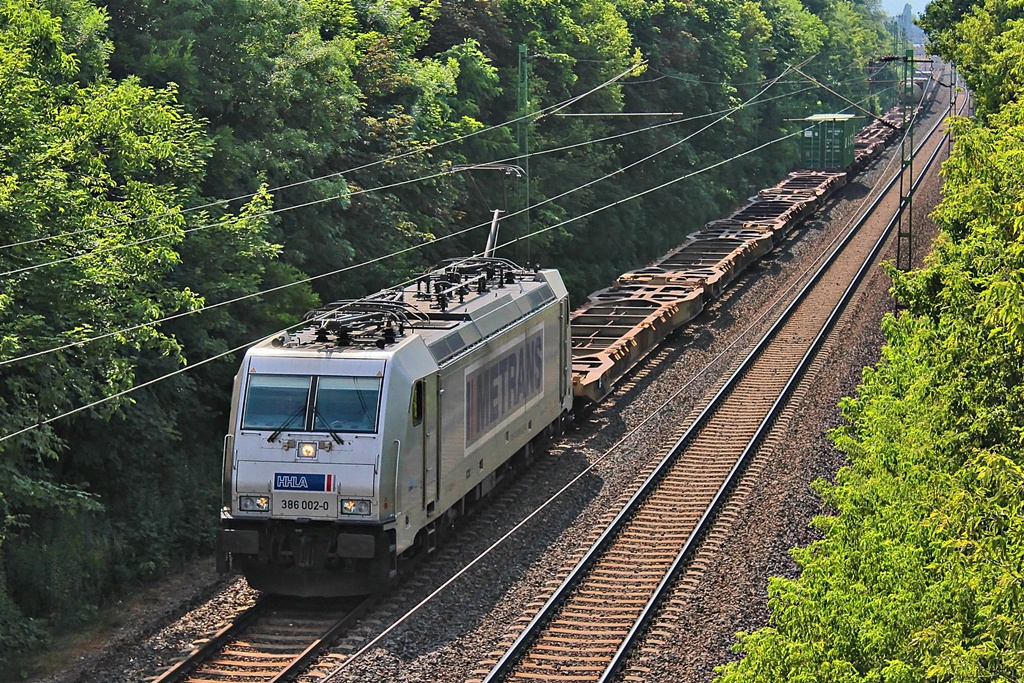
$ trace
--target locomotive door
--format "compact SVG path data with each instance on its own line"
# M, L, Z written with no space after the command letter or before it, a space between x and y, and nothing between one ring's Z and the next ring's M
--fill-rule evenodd
M438 478L440 453L439 448L439 411L440 393L438 389L438 376L434 374L428 376L418 383L422 390L421 404L423 408L422 432L423 438L423 505L428 514L434 513L438 494Z

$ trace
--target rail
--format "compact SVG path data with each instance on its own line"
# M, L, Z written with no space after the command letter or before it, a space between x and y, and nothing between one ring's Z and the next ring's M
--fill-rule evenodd
M197 683L217 683L242 680L251 681L262 680L273 683L290 680L303 671L377 601L378 596L373 595L349 600L338 601L331 605L309 605L296 607L280 599L262 599L177 663L150 681L154 683L177 683L182 680Z

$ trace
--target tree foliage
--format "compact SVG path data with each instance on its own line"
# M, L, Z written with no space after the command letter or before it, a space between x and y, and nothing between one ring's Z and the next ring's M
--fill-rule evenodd
M462 158L425 151L429 143L477 130L479 106L455 96L461 84L469 97L485 99L496 87L495 73L471 38L445 46L444 52L420 57L439 9L438 0L391 2L260 0L185 0L134 2L113 2L114 74L138 76L154 87L177 82L184 106L207 120L215 142L210 165L222 171L207 176L202 191L211 197L233 197L252 193L257 178L276 188L307 177L324 179L282 189L275 198L277 208L296 207L273 218L274 237L284 245L283 260L311 275L332 271L371 255L380 255L445 234L455 215L445 208L454 205L455 180L443 177L374 194L353 194L422 176L437 175L445 163ZM357 287L366 292L392 283L403 268L382 267L372 274L322 280L314 284L325 298L337 298ZM399 163L373 165L380 159L407 154ZM338 173L352 167L365 167L354 173Z
M209 451L184 449L180 427L197 416L222 413L223 401L180 401L189 382L169 383L139 397L105 400L143 380L183 366L187 355L208 351L195 338L223 332L222 340L252 335L252 328L230 318L171 328L148 326L42 356L30 355L200 307L206 293L252 292L280 248L267 240L267 222L259 215L269 198L259 194L234 218L222 212L184 215L181 206L195 203L212 146L199 121L181 109L174 88L150 89L134 78L112 81L103 70L111 45L103 37L104 13L85 1L55 3L50 8L27 0L6 0L0 7L0 141L0 242L8 246L0 254L0 361L0 414L5 440L0 443L0 586L0 640L15 650L43 632L36 618L59 623L86 613L114 588L168 565L175 554L204 545L213 525L196 519L193 506L211 501ZM64 421L13 436L19 430L92 403L96 405ZM173 504L154 507L154 500L191 489L192 496L172 495ZM215 270L217 262L234 264L230 269Z

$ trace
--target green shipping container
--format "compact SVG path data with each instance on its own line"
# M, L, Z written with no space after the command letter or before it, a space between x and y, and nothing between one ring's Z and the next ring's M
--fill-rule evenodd
M854 138L856 130L856 117L852 114L819 114L804 119L805 127L802 136L802 167L810 169L826 169L845 168L854 162Z

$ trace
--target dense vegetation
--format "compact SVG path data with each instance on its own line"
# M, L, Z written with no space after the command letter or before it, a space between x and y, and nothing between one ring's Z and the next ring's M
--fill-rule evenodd
M216 519L219 454L235 350L290 323L318 301L349 297L391 284L440 257L479 250L491 209L521 210L528 185L532 212L507 219L505 238L545 230L504 250L513 259L561 266L576 297L651 257L791 167L796 146L791 139L588 218L559 224L770 141L795 129L786 119L847 106L785 70L793 62L855 100L866 100L865 65L886 43L880 16L869 0L300 0L112 0L102 9L89 0L0 0L0 661L89 616L110 596L210 548ZM452 164L521 158L516 125L500 125L520 117L518 46L528 47L529 180L486 171L447 173ZM758 95L760 99L697 137L679 142L715 119L684 120L733 107ZM674 143L668 152L606 180L577 189ZM563 116L611 112L672 112L670 117ZM347 266L416 246L423 248L328 277ZM567 109L541 116L546 109L587 92ZM199 367L152 384L145 383L191 365Z
M988 0L977 5L935 0L922 21L937 52L957 64L977 98L978 118L954 124L954 153L945 166L944 198L934 215L942 234L922 271L895 275L894 291L907 310L883 323L887 341L880 363L866 370L857 396L841 404L849 425L835 433L836 443L850 458L834 484L820 484L825 499L839 514L816 520L824 539L794 553L803 573L797 580L773 579L770 585L771 626L741 637L745 660L723 668L721 681L1019 681L1024 675L1024 459L1021 448L1024 420L1024 184L1024 104L1021 100L1024 24L1020 1Z

